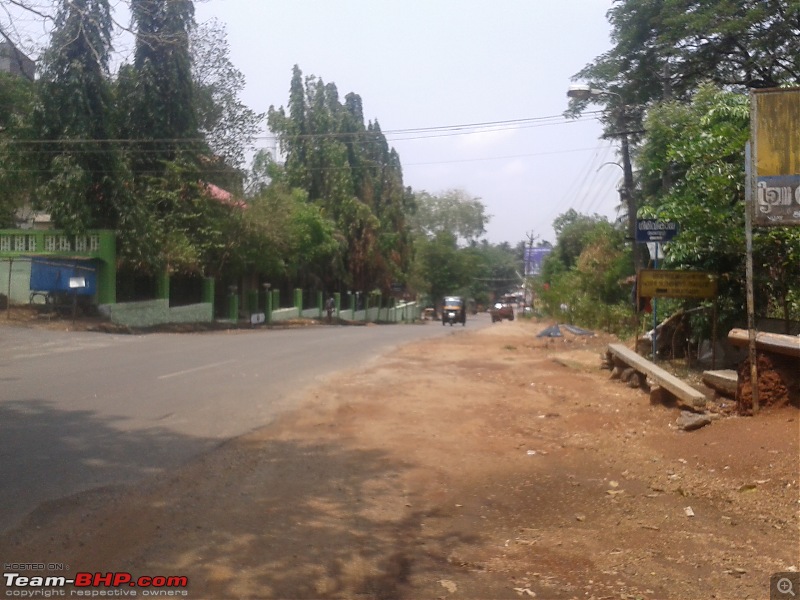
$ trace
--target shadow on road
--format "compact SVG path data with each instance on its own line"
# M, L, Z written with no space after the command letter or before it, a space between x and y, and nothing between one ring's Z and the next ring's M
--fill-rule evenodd
M179 435L165 428L156 427L134 431L124 431L115 426L124 419L101 417L91 411L82 410L68 411L54 408L52 403L41 399L33 398L3 402L0 406L0 496L0 532L19 524L25 516L35 510L39 519L44 512L57 510L63 499L88 489L131 483L161 472L164 465L177 466L188 456L209 447L218 441Z
M43 463L57 462L61 474L45 487L52 499L27 519L24 526L0 538L0 553L16 560L64 563L84 572L130 571L135 575L175 575L188 577L190 598L400 598L412 575L424 578L425 570L447 568L447 548L475 541L475 537L451 532L445 540L426 534L425 524L441 516L416 505L404 488L404 473L409 466L378 450L350 448L335 440L309 442L303 439L276 439L266 429L231 441L172 472L158 474L142 455L166 455L182 446L207 443L157 429L132 434L116 431L113 420L100 421L92 413L54 411L40 400L11 403L0 409L2 473L12 484L3 488L1 502L18 517L27 511L25 486L40 475ZM82 492L70 488L70 478L91 474L99 483L111 478L141 483ZM30 431L39 438L52 440L30 456L14 456L14 449Z
M427 567L419 563L419 556L437 555L446 563L442 546L469 541L452 535L448 541L425 536L424 522L438 517L413 504L403 487L403 472L408 466L377 450L349 449L337 443L308 443L301 440L260 439L252 434L208 455L182 472L179 479L149 495L149 510L155 505L170 507L158 512L161 528L182 532L179 542L165 534L150 550L142 569L163 569L167 565L178 573L190 572L191 593L210 598L309 598L338 597L399 598L413 571L418 578Z

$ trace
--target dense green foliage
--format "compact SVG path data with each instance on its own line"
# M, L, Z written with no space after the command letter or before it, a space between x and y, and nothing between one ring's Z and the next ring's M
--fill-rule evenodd
M278 286L284 285L322 288L328 273L339 271L343 248L343 240L336 230L334 222L324 216L320 205L309 202L307 193L299 188L288 186L284 169L268 160L264 168L268 169L270 182L248 198L248 208L245 212L244 217L250 242L248 259L254 268Z
M677 221L682 231L666 248L666 268L709 271L718 275L720 284L719 311L722 327L745 324L744 148L750 134L748 88L800 84L800 4L795 0L770 0L748 4L733 0L621 0L608 12L614 46L574 76L607 93L591 100L607 104L605 120L609 136L621 129L634 129L635 152L637 216ZM759 315L795 319L799 318L800 238L796 228L772 228L754 232L755 285L759 291L756 311ZM694 320L702 335L708 335L710 316ZM588 101L572 101L570 112L579 113ZM684 301L672 303L678 309L697 302Z
M668 247L665 266L674 269L709 271L718 276L720 319L725 327L746 325L744 277L745 268L744 199L744 148L749 136L749 102L747 96L723 91L709 85L700 88L690 103L671 102L652 108L647 121L648 136L640 154L641 182L643 193L641 215L679 222L682 231ZM797 285L800 280L800 233L797 228L754 230L754 285L759 291L756 309L758 314L788 319L800 316ZM669 174L670 186L663 186L665 172Z
M614 91L631 110L630 116L643 119L644 107L663 99L689 101L697 88L704 82L711 82L719 87L744 90L748 87L772 87L787 83L800 84L800 46L796 43L800 32L800 4L795 0L762 0L758 2L743 2L736 0L623 0L614 4L608 14L614 46L580 71L575 78L588 81L597 89ZM619 106L619 97L612 96L606 100L613 106Z
M538 278L535 288L541 309L549 314L590 327L600 327L610 331L621 332L630 329L632 325L631 280L633 267L630 249L625 249L624 231L603 217L582 215L571 209L554 220L554 227L558 240L543 266L542 275Z
M108 141L114 137L111 121L112 99L108 68L112 21L108 0L78 0L61 2L50 47L44 56L41 77L38 83L38 100L33 117L33 127L38 139L45 143L37 145L32 164L37 171L39 184L33 199L37 207L48 211L56 223L71 231L81 231L88 227L114 227L120 214L123 193L119 176L121 167L117 148Z
M480 244L472 243L463 251L468 261L472 276L467 296L475 300L477 304L489 307L493 300L515 290L524 283L521 276L523 251L521 245L517 248L511 248L508 243L493 245L483 240Z
M149 175L157 175L163 167L163 161L175 160L186 147L184 143L198 136L197 117L192 76L189 35L194 23L194 8L191 0L131 0L131 11L137 28L135 55L127 93L117 99L128 103L126 112L129 116L124 129L125 136L137 140L138 145L134 160L134 172Z
M445 295L459 295L486 307L495 298L513 290L522 284L521 272L522 254L509 247L507 243L492 245L485 240L478 242L477 238L483 233L490 218L480 200L459 189L451 189L435 195L426 191L412 192L407 202L410 226L413 234L415 255L410 278L412 288L425 297L427 304L434 305Z
M0 105L3 109L0 113L0 188L3 192L0 196L0 227L11 227L15 221L15 212L30 201L30 191L33 187L36 173L32 168L30 157L37 140L27 118L32 112L35 97L33 83L26 79L5 73L0 73Z
M336 86L313 76L305 77L296 65L291 80L288 109L270 107L268 121L271 130L279 136L281 148L286 157L285 168L287 185L305 190L310 202L318 206L324 215L333 222L344 244L341 270L326 272L324 284L330 289L380 290L387 293L394 282L404 283L411 258L411 241L406 221L406 198L399 155L389 147L377 121L364 123L362 101L358 95L351 93L341 103Z

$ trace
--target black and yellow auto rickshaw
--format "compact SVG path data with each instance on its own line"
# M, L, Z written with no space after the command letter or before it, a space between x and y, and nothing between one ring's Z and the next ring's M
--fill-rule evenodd
M464 326L466 323L466 305L462 297L454 296L447 296L443 299L442 306L442 324L445 325L448 323L452 326L454 323L459 322Z

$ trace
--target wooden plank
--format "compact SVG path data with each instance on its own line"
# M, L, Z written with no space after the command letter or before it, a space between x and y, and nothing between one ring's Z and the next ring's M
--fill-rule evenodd
M690 386L670 373L621 344L609 344L608 348L609 352L638 371L645 374L678 398L695 407L704 407L706 399L703 393Z
M800 358L800 337L796 336L759 332L756 335L756 348L758 349L794 357ZM749 332L744 329L732 329L727 336L730 343L736 346L746 346L749 342Z
M731 397L735 397L738 384L738 373L734 370L717 370L713 371L704 371L702 377L704 383L717 391Z

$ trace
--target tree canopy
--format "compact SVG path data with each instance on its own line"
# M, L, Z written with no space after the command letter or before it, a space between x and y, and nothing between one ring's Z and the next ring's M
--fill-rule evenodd
M430 237L445 231L453 233L462 243L474 241L484 234L488 223L491 217L485 213L485 207L479 198L470 196L466 191L459 189L451 189L440 193L432 194L424 190L414 193L414 211L412 219L412 227L420 234Z
M0 196L0 227L11 227L15 222L15 212L30 201L30 192L33 188L36 172L29 158L34 148L35 136L28 118L33 109L35 99L34 84L28 79L5 73L0 73L0 106L6 107L0 114L0 188L3 192Z
M774 87L779 85L800 83L800 5L796 0L763 0L755 3L736 0L620 0L608 12L613 47L578 72L574 78L590 82L593 87L620 95L606 97L609 104L616 106L621 102L631 109L629 115L635 119L643 118L642 108L660 99L688 101L703 82L710 82L725 89L743 90L749 87Z
M38 90L38 100L34 113L34 129L38 138L49 143L37 146L36 163L40 176L40 184L36 198L51 215L56 223L72 231L81 231L88 227L115 227L120 212L119 156L116 148L108 140L115 138L112 126L113 108L108 66L112 23L108 0L65 0L60 3L50 46L44 56Z
M336 86L314 76L303 77L300 67L295 66L291 78L288 108L270 106L268 117L269 128L278 136L285 159L285 171L288 184L306 191L309 201L320 206L324 214L333 221L347 246L344 257L344 273L329 273L329 285L339 284L361 290L379 289L387 291L393 282L402 280L407 272L411 256L411 239L405 220L405 193L399 156L389 147L377 121L364 122L361 97L351 93L341 102Z
M246 152L251 148L265 115L257 113L242 103L239 97L245 86L245 76L231 63L227 35L224 27L215 19L193 29L190 37L196 118L200 135L205 138L213 155L223 163L232 167L243 167Z

